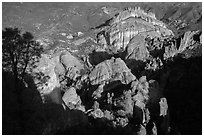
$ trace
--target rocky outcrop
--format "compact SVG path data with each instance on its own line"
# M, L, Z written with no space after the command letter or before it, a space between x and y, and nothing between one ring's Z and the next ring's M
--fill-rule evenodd
M66 69L66 73L65 75L71 79L76 80L76 78L80 75L82 68L83 70L83 65L77 58L73 56L68 52L65 52L61 54L60 58L60 62L64 67Z
M201 76L199 72L202 67L197 65L196 58L189 62L191 55L195 57L194 53L199 53L202 57L202 32L189 29L190 30L177 37L170 29L171 24L177 25L178 31L190 28L190 24L186 22L192 18L184 17L183 13L188 11L191 15L194 8L189 7L185 8L180 11L176 9L169 9L170 13L160 10L158 17L163 21L157 19L155 14L150 12L155 10L146 5L140 4L145 10L138 7L121 9L102 7L102 10L95 8L101 12L90 9L88 15L74 11L82 9L79 7L74 7L71 17L67 11L64 16L64 11L59 10L63 16L56 16L57 12L53 14L56 19L49 19L49 26L42 35L38 35L37 41L43 45L45 51L36 66L32 71L32 75L35 83L31 85L32 81L32 77L24 78L22 84L25 84L20 94L22 100L23 108L20 103L15 105L16 100L15 95L10 96L6 94L3 99L13 107L17 105L26 112L18 114L23 120L23 124L28 133L55 134L65 130L70 134L115 134L136 134L140 135L153 134L169 134L170 130L174 132L177 122L182 121L178 126L180 129L184 128L192 130L199 130L195 121L200 121L199 104L196 94L201 97L198 92L192 92L192 86L195 91L199 91L199 80L195 81L197 77ZM90 26L83 22L83 15L87 17L88 21L99 26ZM201 21L201 14L194 11L196 16L194 22ZM10 111L10 108L3 107L10 114L17 114L18 111ZM83 32L77 28L69 29L76 25L83 27ZM8 118L8 123L15 123L16 115L13 119ZM186 128L187 123L192 123L194 128ZM169 111L173 114L171 126L169 120L170 114ZM38 90L40 92L41 98L33 93ZM108 16L106 21L102 17L105 12ZM167 27L162 21L168 22L170 26ZM192 109L184 109L186 104ZM13 86L7 79L6 84ZM183 16L187 21L182 21ZM70 22L66 20L70 16ZM38 29L41 25L37 23ZM11 105L7 99L12 101ZM181 6L186 4L184 3L178 5ZM14 90L9 87L8 90ZM37 101L38 105L34 105ZM17 127L21 126L16 124Z
M136 78L131 72L123 61L119 58L112 58L109 60L107 60L95 66L95 67L92 72L91 72L89 76L91 84L93 85L102 84L104 82L110 82L119 80L120 81L124 84L128 84L132 81L136 79Z
M200 35L201 37L201 33L198 29L198 31L189 31L185 32L183 37L179 38L180 43L181 44L177 45L173 43L175 42L171 41L170 42L167 46L163 47L165 48L164 58L165 60L176 56L176 55L185 53L185 52L190 50L192 53L190 53L191 55L193 52L193 50L200 50L198 49L200 45L202 40L201 41ZM175 39L174 41L176 41Z
M156 37L160 37L173 35L173 33L171 30L167 29L166 25L162 22L156 19L155 15L152 13L147 13L139 7L134 7L136 8L128 8L118 14L111 20L108 28L104 30L105 32L100 34L99 40L103 46L104 44L106 49L109 45L112 50L112 51L116 53L120 51L124 51L126 47L132 38L139 34L139 35L143 35L144 37L149 36L152 38Z
M168 106L167 101L164 97L157 82L153 80L148 81L145 75L137 79L136 76L130 71L138 71L140 75L144 75L141 71L145 69L148 74L150 71L154 72L160 69L163 64L163 58L167 59L175 56L179 51L173 41L169 41L165 38L168 36L172 36L173 34L162 22L157 20L154 14L146 13L139 8L128 8L114 17L109 23L110 26L102 27L97 36L98 42L102 47L85 57L84 62L87 63L88 72L82 75L84 67L83 63L70 53L66 51L55 52L51 57L47 56L46 60L50 61L44 66L40 66L42 73L49 76L47 82L46 80L48 86L53 93L58 93L51 96L52 101L59 104L64 104L66 108L83 111L87 115L95 120L100 119L105 119L110 122L113 127L118 128L130 128L136 134L157 134L157 129L160 129L160 125L158 121L163 121L159 118L168 118ZM158 50L160 50L158 55L151 53ZM120 58L120 54L115 54L122 52L124 56ZM79 41L75 46L79 46L82 42ZM190 35L185 34L184 39L186 39ZM166 124L165 130L169 128L169 124ZM87 104L86 108L81 104ZM182 49L186 49L186 45L185 48L179 48ZM143 65L142 69L139 67ZM165 44L162 43L166 40ZM110 54L109 51L114 54Z
M149 52L147 48L148 45L147 45L145 41L145 37L141 36L142 35L138 35L136 36L127 44L126 51L126 55L125 59L127 60L127 65L129 65L134 61L140 61L145 62L149 57Z
M170 44L169 45L164 47L165 50L164 57L165 60L172 58L176 55L177 55L178 51L176 46L174 46L176 45L172 43Z
M199 33L201 32L199 31L189 31L185 33L183 38L181 39L181 43L179 47L178 52L180 53L186 49L189 48L194 48L190 46L193 46L198 40L200 43L200 38L198 39L195 38L197 34L198 36L197 35L198 38L200 34Z
M76 82L76 78L80 76L81 70L83 69L83 65L82 64L76 57L72 56L69 52L65 51L59 51L61 52L57 52L52 55L47 54L43 54L38 63L37 64L37 68L33 69L33 77L34 75L36 85L38 85L37 87L41 94L44 101L46 100L50 100L52 102L60 104L62 103L62 97L61 95L63 91L62 92L63 81L66 86L68 82L68 78Z
M69 87L71 88L67 89L67 92L66 90L62 98L62 99L67 106L69 107L69 105L74 105L81 104L81 100L79 96L78 96L74 87Z

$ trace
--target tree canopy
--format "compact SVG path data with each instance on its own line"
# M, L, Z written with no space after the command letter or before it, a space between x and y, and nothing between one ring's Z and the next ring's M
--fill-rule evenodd
M4 71L8 71L13 72L16 81L20 78L22 79L24 76L29 63L31 63L35 57L39 57L43 51L42 48L38 42L34 40L34 36L29 32L21 33L21 31L17 28L4 28L6 29L2 31L2 57L2 66Z

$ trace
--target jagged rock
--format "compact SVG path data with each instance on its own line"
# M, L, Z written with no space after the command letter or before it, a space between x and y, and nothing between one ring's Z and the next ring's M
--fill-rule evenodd
M152 135L157 135L157 131L156 124L153 122Z
M128 119L128 118L117 117L115 120L116 121L113 121L114 126L126 127L124 126L128 125L129 120Z
M79 110L85 113L86 110L84 105L80 104L77 104L75 107L76 110Z
M125 58L126 60L130 60L133 59L131 60L141 61L145 62L149 57L149 51L147 50L147 46L148 46L145 41L145 38L143 36L139 35L136 36L128 43L127 48L127 54ZM132 63L132 61L129 62Z
M100 118L104 117L104 114L101 109L97 109L91 112L91 116L93 116L95 118Z
M118 80L122 82L120 83L127 84L136 79L136 78L131 72L125 64L120 58L112 58L109 60L107 60L97 65L90 74L89 77L92 85L102 84L105 81L111 82L112 81L116 81Z
M137 87L138 93L139 95L139 91L144 97L144 98L146 102L149 98L149 94L148 96L149 90L148 91L149 87L149 84L146 79L146 76L142 76L139 80Z
M99 38L104 39L102 40L98 40L104 45L111 45L112 50L115 52L122 51L120 50L124 51L127 45L133 37L139 34L144 35L142 36L159 37L173 35L173 33L171 30L167 29L166 25L162 22L156 19L155 15L151 12L147 13L139 7L134 7L136 8L129 8L121 12L114 17L110 22L110 26Z
M132 81L131 86L131 90L133 94L134 94L138 84L138 80L137 79L134 81Z
M135 105L142 109L143 111L145 108L145 104L138 99L136 99Z
M133 96L133 101L137 101L138 100L142 102L144 102L145 99L141 92L138 92L137 94Z
M180 46L178 50L179 53L183 52L183 51L191 46L196 42L193 37L194 35L195 37L195 35L200 33L200 31L187 31L189 32L185 32L184 36L181 40L181 42Z
M134 81L132 84L132 91L136 93L133 97L133 101L137 101L145 103L145 102L149 100L149 94L148 96L149 92L149 84L146 79L146 76L142 76L138 81Z
M150 112L148 108L147 108L144 110L145 118L144 122L143 122L145 126L150 122L151 117L150 116Z
M71 67L69 68L68 68L66 73L66 77L70 78L70 79L75 81L78 79L76 78L80 76L80 74L79 69L75 67Z
M170 45L166 46L165 47L164 60L174 57L178 52L177 48L172 42Z
M114 116L110 111L106 110L104 112L104 117L108 119L109 120L113 120L114 118Z
M74 87L72 87L68 89L64 94L62 98L62 99L67 106L69 106L70 103L74 105L81 104L81 100L79 96L78 96Z
M200 38L196 39L195 37L200 37L198 36L202 34L201 33L198 29L198 31L189 31L185 32L183 38L181 38L181 42L178 49L177 50L177 46L172 42L166 46L165 47L164 59L166 60L167 59L175 56L180 53L182 53L188 50L192 50L191 52L193 53L193 50L191 49L195 49L193 48L198 47L199 44L195 44L198 42L201 43L200 40L201 42Z
M161 97L157 95L161 92L159 92L153 93L152 90L150 92L150 86L151 84L151 89L152 87L157 88L159 88L157 83L152 80L148 81L150 82L147 81L145 76L143 76L137 81L139 82L133 82L132 85L132 90L135 90L135 94L132 98L135 103L134 102L133 117L133 122L136 124L141 124L144 126L146 126L149 122L151 118L150 115L149 106L152 114L152 111L156 116L159 112L158 111L160 110L156 109L158 105L158 101L160 98ZM155 95L156 93L156 97ZM153 105L152 103L153 101Z
M101 98L102 95L101 95L103 92L104 91L103 88L105 84L104 82L103 84L99 85L97 89L93 92L92 97L95 99Z
M167 99L165 98L161 98L159 103L160 105L160 116L166 116L167 114L168 107L167 103Z
M63 52L60 57L60 62L65 68L67 72L66 76L67 74L67 78L68 77L72 79L77 79L75 78L79 76L81 71L83 68L83 64L75 57L68 52Z
M35 79L35 84L27 86L29 88L35 88L36 83L37 88L46 102L52 102L50 103L40 104L40 111L32 111L32 106L28 105L30 100L35 101L33 95L29 96L31 91L30 89L22 91L21 96L27 99L22 102L27 105L22 108L38 114L34 117L30 116L28 122L30 126L24 125L28 130L32 130L32 133L36 133L33 123L40 121L37 127L40 132L42 126L46 126L42 134L56 133L60 129L74 127L74 131L76 126L83 130L81 125L84 123L93 126L94 124L89 121L83 112L90 112L85 111L85 106L81 105L82 102L80 98L82 94L84 103L88 104L86 107L89 108L93 100L96 99L90 113L95 119L99 119L98 125L100 131L102 130L101 121L105 120L113 122L111 126L114 125L126 130L126 126L132 126L134 131L138 131L137 129L139 125L139 130L138 134L147 134L146 127L148 123L152 123L152 134L157 134L157 127L160 134L162 126L164 128L168 127L168 108L167 99L163 97L162 90L169 90L165 82L170 82L169 86L172 87L171 83L175 83L181 78L185 79L183 72L176 77L167 78L171 73L166 77L167 81L163 81L164 77L160 80L160 85L154 80L147 81L148 74L143 75L142 70L135 69L141 62L146 65L141 69L157 71L162 65L161 61L174 57L178 54L190 50L194 50L197 42L201 45L202 41L200 32L196 31L190 31L186 32L181 40L181 45L177 45L180 41L174 41L168 40L164 43L165 36L173 35L172 31L168 29L164 23L156 19L155 15L150 12L146 12L139 8L128 8L123 11L120 10L116 11L111 11L103 7L104 12L110 15L111 19L99 26L90 29L86 32L80 30L76 30L77 33L68 35L60 30L58 32L58 27L65 25L67 30L62 31L72 33L72 29L69 30L69 27L73 27L74 23L68 22L64 20L67 16L55 16L60 18L60 20L56 19L49 21L54 22L43 35L39 35L39 41L50 55L43 54L39 64L34 72L40 79ZM182 13L170 8L170 14L166 13L161 19L173 24L177 21L178 29L190 28L189 24L175 19L170 16L177 16L182 18L186 18ZM87 62L88 72L83 76L81 71L85 68L82 62L77 58L67 51L57 51L63 46L69 50L80 56L91 52L91 49L101 49L84 59L84 62ZM81 15L73 10L74 15L70 17L77 22L76 16L82 17L88 13ZM65 41L58 39L56 32L69 39ZM142 77L138 80L132 73L137 70ZM90 41L96 43L92 36L97 34L97 42L99 45L90 44ZM63 109L62 104L63 100L70 109ZM61 43L65 43L69 45L56 45L55 40ZM163 74L169 68L165 66L161 71ZM198 65L194 71L188 71L196 73L200 70ZM81 6L70 6L77 10ZM92 100L89 100L89 93L92 93ZM25 82L29 83L32 79L29 80L25 78ZM182 124L177 127L186 129ZM200 13L196 21L200 22ZM145 5L147 11L152 9ZM178 71L173 75L176 75L182 71ZM189 7L182 11L187 12ZM54 132L50 132L49 129L54 129ZM16 100L14 95L11 100ZM85 28L91 28L85 24ZM110 59L112 56L121 58L114 58ZM65 91L63 98L61 93ZM95 12L90 9L91 14ZM55 12L53 17L59 13ZM81 111L70 110L71 109L76 109ZM154 51L159 50L159 54ZM175 98L173 98L173 103L175 103ZM8 121L13 121L9 117ZM80 97L77 94L79 90ZM115 12L119 13L114 16ZM60 9L60 13L64 13ZM91 18L88 14L87 18ZM94 89L93 93L90 89ZM51 35L55 36L52 39ZM145 40L150 37L150 40ZM21 125L15 124L19 127ZM189 21L191 18L187 18Z
M60 103L61 102L60 97L57 97L59 93L56 94L56 90L57 90L64 85L67 85L68 82L66 78L67 76L69 79L76 80L77 77L80 76L80 73L83 68L83 66L79 60L68 52L63 50L57 50L56 48L56 52L53 52L52 55L44 54L43 53L36 68L34 69L33 70L34 75L37 74L42 74L42 78L38 77L35 78L35 82L38 86L37 87L41 94L43 99L43 101L49 100L49 102L51 98L52 101L50 102L58 103ZM48 77L48 79L45 79L45 77ZM66 87L67 86L63 87L66 88Z
M145 70L150 70L155 71L159 69L163 66L163 64L160 58L158 57L156 58L152 58L154 59L150 60L150 62L146 64Z

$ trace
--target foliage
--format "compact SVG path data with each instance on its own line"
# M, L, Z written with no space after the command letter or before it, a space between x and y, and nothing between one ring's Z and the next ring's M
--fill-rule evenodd
M35 41L33 36L30 32L26 32L22 34L18 28L4 28L6 29L2 31L2 48L3 56L2 60L3 70L6 71L12 71L16 80L24 77L26 70L27 66L28 68L29 63L31 63L37 58L35 57L39 57L42 51L43 51L41 46L40 45L37 41Z

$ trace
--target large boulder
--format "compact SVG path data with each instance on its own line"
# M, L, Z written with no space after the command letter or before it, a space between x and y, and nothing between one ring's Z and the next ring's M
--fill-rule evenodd
M77 95L76 90L74 87L70 87L64 94L62 98L62 99L67 106L70 106L70 104L76 105L81 103L81 100L79 96Z
M130 70L126 65L122 59L118 58L112 58L109 60L107 60L97 65L90 74L89 77L92 85L96 85L101 84L105 81L106 82L110 82L119 80L120 81L124 84L128 84L132 81L136 79L136 77L132 74Z
M58 77L61 75L65 75L66 71L64 67L61 63L57 63L55 66L54 71Z
M127 46L127 54L125 58L126 58L126 60L144 61L146 61L149 57L149 51L147 50L147 46L148 46L145 41L145 37L141 36L142 35L138 35L134 37Z
M67 52L63 52L60 57L60 62L67 68L72 67L76 67L80 69L83 69L83 65L82 64L77 58L72 55L70 54L72 53Z
M81 71L84 67L82 63L74 56L72 55L68 52L63 52L60 56L60 62L64 67L66 71L66 76L70 78L71 79L76 80L76 79L79 75L80 77Z

